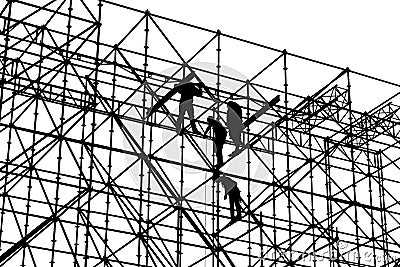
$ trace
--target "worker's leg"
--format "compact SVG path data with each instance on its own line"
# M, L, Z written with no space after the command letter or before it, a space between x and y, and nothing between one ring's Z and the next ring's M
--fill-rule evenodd
M197 134L200 134L200 131L197 129L194 117L194 113L193 102L192 100L190 106L187 107L187 110L190 121L190 124L193 132Z
M187 109L189 119L192 120L194 119L194 115L193 100L188 100L184 102L188 102L187 103L186 106L187 104L186 111Z
M179 108L179 113L176 123L176 132L179 134L181 130L183 122L185 111L186 113L185 101L184 103L180 103Z
M242 136L241 131L234 131L230 132L231 139L232 139L235 146L235 150L228 156L233 157L237 155L240 151L240 147L244 147L245 146L243 142L242 141Z
M244 145L241 139L241 130L234 130L229 132L230 134L230 136L235 146L235 151L239 150L240 147Z
M224 144L226 140L226 132L216 132L215 134L216 136L215 141L216 151L217 163L216 168L219 169L223 164L223 155L222 153Z
M234 217L234 205L235 201L234 197L231 192L228 193L229 197L230 207L230 211L231 219L234 219L235 215Z
M192 100L188 100L181 103L180 102L179 109L179 115L176 124L176 132L179 134L181 134L181 130L183 125L184 117L185 113L188 112L190 117L190 113L191 111L193 116L193 111Z
M236 208L237 213L237 217L239 218L241 217L241 213L240 200L241 199L240 194L240 190L236 187L232 190L235 190L235 200L234 200Z
M217 161L216 168L218 169L222 166L223 162L223 154L222 156L223 143L220 142L215 144L216 146L216 153Z
M233 111L230 109L228 109L227 120L227 126L229 130L229 134L234 143L237 148L237 150L240 145L242 145L241 138L241 133L244 127L240 117Z

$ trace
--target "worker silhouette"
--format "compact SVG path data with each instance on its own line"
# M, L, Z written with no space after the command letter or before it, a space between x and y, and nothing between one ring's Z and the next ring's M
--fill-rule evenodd
M208 131L210 131L211 127L213 131L213 135L212 139L214 143L216 152L217 162L215 168L218 169L223 165L223 156L222 154L223 146L225 142L227 134L227 132L225 128L220 122L216 120L211 116L210 115L207 119L207 123L208 125L203 135L205 138L207 135Z
M235 151L234 151L228 156L231 156L238 152L240 148L244 146L241 136L242 130L245 128L242 121L242 110L240 106L236 102L230 101L227 104L228 108L227 115L227 126L229 130L229 134L235 146Z
M232 157L235 156L240 152L240 148L245 146L243 145L241 132L242 133L243 129L247 127L268 110L272 107L276 105L280 100L280 96L278 95L268 102L259 110L243 123L242 120L242 108L236 102L230 101L227 104L228 108L227 115L227 126L229 130L229 134L235 146L235 150L228 156Z
M148 111L147 118L149 117L166 103L170 99L177 93L181 95L180 99L179 110L179 114L178 118L176 122L176 132L181 135L183 132L182 130L184 118L186 111L190 120L190 124L193 132L197 134L200 134L196 126L194 117L193 100L194 96L202 97L202 90L203 88L212 99L215 99L206 85L202 82L196 83L189 82L195 77L195 72L191 72L188 76L184 77L181 81L174 85L174 88L170 91L162 98Z
M240 192L239 188L237 187L237 183L233 180L229 178L224 175L222 175L213 181L216 183L221 183L225 190L224 198L225 200L229 194L230 210L231 220L233 221L238 220L241 218L241 214L240 199L241 199ZM237 213L236 218L234 214L235 208L236 206L236 211Z

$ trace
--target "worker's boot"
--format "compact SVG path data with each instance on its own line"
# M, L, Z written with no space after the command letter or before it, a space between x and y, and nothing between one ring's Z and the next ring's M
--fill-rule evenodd
M240 208L236 210L238 211L237 212L236 219L239 220L241 219L241 212Z
M191 119L193 120L190 120L190 123L193 133L200 135L201 135L200 131L198 130L196 126L195 119Z
M236 216L235 218L234 211L232 208L230 211L231 219L231 223L235 222Z

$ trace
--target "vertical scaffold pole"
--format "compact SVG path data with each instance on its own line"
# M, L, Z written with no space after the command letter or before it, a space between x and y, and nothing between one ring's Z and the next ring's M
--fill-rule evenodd
M339 246L339 238L338 229L336 226L335 233L335 239L336 241L333 245L333 250L336 251L336 254L334 258L335 262L337 267L342 266L340 263L340 258L341 256ZM332 231L333 233L333 230Z
M10 162L11 149L13 140L13 131L12 127L9 127L8 130L7 152L6 163L6 170L4 179L3 204L3 209L6 201L7 201L11 204L11 200L9 194L9 190L7 186L8 184L8 178L13 173L9 171ZM16 93L20 88L19 80L17 77L13 82L13 92L11 101L11 108L9 112L10 116L9 124L12 125L14 124L14 118L16 110ZM11 67L11 75L18 73L18 67L19 63L18 59L14 59L16 60L12 60ZM25 253L22 256L22 263L26 262L25 261ZM2 216L3 214L5 212L2 212ZM23 250L25 251L25 246Z
M32 137L31 154L29 161L29 166L30 166L29 170L28 191L27 196L26 211L24 229L24 235L26 236L28 232L29 221L30 211L31 193L32 189L32 177L34 173L34 161L35 149L34 145L36 141L36 136L38 116L39 97L42 93L40 90L40 82L39 78L41 77L42 73L43 42L44 33L42 29L40 33L41 37L40 53L39 56L40 60L38 68L37 83L36 97L35 98L34 116L33 129L34 129ZM26 247L23 247L22 255L23 253L21 266L26 266L25 259Z
M221 82L220 83L220 78L221 60L221 31L219 30L218 29L216 33L217 35L217 66L216 64L217 72L217 79L216 86L217 90L216 95L217 95L217 99L219 99L219 94ZM218 110L219 112L219 109L220 105L217 105Z
M381 241L383 245L383 266L387 266L385 265L390 261L389 256L388 237L387 224L386 211L385 196L384 179L383 175L382 156L382 150L379 150L376 156L376 162L379 185L379 189L380 209L380 222L381 234L382 238Z
M314 206L314 194L313 169L312 140L311 130L312 130L311 119L307 120L308 132L308 141L309 159L308 157L309 162L309 166L310 172L309 171L310 185L310 192L311 214L311 224L312 230L311 228L312 234L312 248L313 254L315 253L316 249L315 242L316 244L315 231L315 224L316 226L314 211L315 211ZM311 111L312 100L309 96L308 99L308 109L307 107L308 116L311 116L312 110ZM316 267L316 262L314 258L313 262L313 266ZM329 253L331 253L330 248L329 246Z
M83 184L85 179L83 170L84 164L83 165L84 159L85 144L84 146L85 137L86 117L87 116L82 116L81 135L81 139L82 143L80 146L79 169L80 170L79 175L78 193L84 190ZM77 255L78 253L78 249L80 237L80 233L79 229L82 224L83 224L80 220L82 214L81 205L81 198L79 198L77 204L76 222L75 226L76 230L75 231L75 235L74 254ZM85 88L84 99L83 103L85 104L83 105L89 105L92 104L86 101L89 98L87 92L87 88ZM74 262L74 267L81 266L78 261L77 258ZM88 86L88 82L87 80L85 85L86 87Z
M372 246L373 254L372 253L374 266L377 266L376 256L376 249L375 226L374 212L373 205L373 183L371 169L371 154L369 144L369 133L370 119L367 113L365 112L363 116L364 121L365 120L363 124L365 133L366 148L367 166L367 176L368 180L369 196L369 203L371 207L370 212L371 235Z
M347 78L348 101L349 105L349 121L350 147L351 145L350 151L351 169L353 181L352 183L353 193L353 201L357 203L356 184L355 165L354 148L353 143L354 145L353 132L353 117L351 97L350 69L348 67L347 70L346 74ZM357 263L359 266L361 262L360 259L360 244L359 231L358 210L356 204L354 207L354 215L355 231L356 243Z
M286 159L286 177L288 189L288 193L287 197L288 203L288 231L289 239L288 250L290 254L289 257L289 261L292 262L292 226L291 203L291 194L290 171L290 161L289 138L289 123L287 119L285 121L285 127ZM288 118L288 92L287 69L288 71L287 62L287 51L283 49L284 61L284 68L283 66L284 74L284 88L285 98L284 102L285 110L285 117Z
M332 194L331 189L332 179L331 175L330 150L330 140L327 136L324 140L324 167L326 192L327 224L327 230L329 238L334 236L333 222L332 219ZM329 244L329 251L329 253L333 253L331 252L334 251L334 246L335 244ZM315 264L317 260L313 252L313 260ZM330 266L333 266L331 262L330 261ZM329 243L332 241L328 240Z
M147 75L148 69L148 59L149 41L148 43L149 37L149 18L150 12L146 9L145 26L145 41L144 50L145 54L144 61L144 76L142 85L144 90L143 97L145 99L146 93L145 91L147 87L146 86L148 74ZM150 205L151 207L150 201L151 179L151 172L148 168L147 177L147 187L146 192L147 196L146 211L147 209L146 216L146 232L145 237L146 243L146 247L149 247L149 230L151 225L150 218ZM151 126L149 136L149 155L152 155L153 131L153 126ZM145 265L148 266L149 264L149 257L150 257L148 248L146 249L145 260ZM151 97L151 108L153 105L154 99L155 98ZM145 101L144 101L143 105L145 110ZM143 125L145 120L145 117L143 117ZM153 114L155 119L157 114Z
M109 141L109 147L110 145L109 154L107 176L107 183L106 188L107 186L106 197L106 214L105 225L104 244L103 259L107 259L108 235L109 227L110 205L110 192L112 185L112 179L111 175L112 169L112 150L113 146L114 126L114 120L112 119L110 120ZM117 64L116 60L117 55L117 51L114 50L113 53L114 56L113 61L112 87L111 106L111 111L113 112L115 108L116 81ZM108 266L107 260L104 260L104 267Z
M273 127L273 132L272 130L273 135L272 152L273 150L272 159L272 172L273 184L272 188L273 196L272 203L273 201L273 215L272 213L273 219L273 244L274 248L272 249L276 250L273 253L273 266L277 267L277 255L276 251L277 245L277 221L276 216L277 218L276 209L276 194L278 178L276 176L276 167L275 148L275 144L277 137L277 129L274 122Z
M2 117L3 104L4 98L4 89L6 82L6 74L7 72L6 67L8 54L8 50L10 38L9 30L10 32L11 13L13 1L7 1L8 8L7 17L4 23L3 33L5 42L4 46L3 55L3 63L2 61L3 66L0 83L0 121ZM3 191L1 199L2 199L0 221L0 251L3 247L3 236L5 216L5 205L7 197L6 196L8 179L9 171L10 151L11 141L11 129L9 129L9 135L7 143L7 151L5 167L5 174L3 179L4 181ZM10 121L12 123L13 110L11 108ZM14 95L11 97L14 98Z
M181 267L182 255L182 237L183 233L182 228L182 220L183 216L182 211L182 205L183 201L179 200L177 204L177 210L178 208L177 215L177 244L176 242L177 247L176 251L177 255L177 267ZM183 163L184 159L184 135L182 135L181 138L181 143L180 147L181 151L180 167L180 197L183 197L184 179L184 167ZM185 77L185 73L186 69L187 68L183 67L183 77ZM182 129L184 129L184 125L182 125Z
M219 240L218 235L219 237L219 230L217 221L216 210L218 206L218 204L216 200L218 196L219 189L218 185L217 187L213 181L212 184L212 219L211 217L212 223L212 230L214 235L213 242L213 248L216 249L216 244L219 244ZM218 264L218 249L214 255L216 255L212 257L212 267L214 267ZM214 163L214 156L213 158L213 165ZM218 233L217 235L214 234Z
M264 252L263 235L263 228L262 230L263 226L262 217L262 212L260 212L260 221L259 226L260 230L259 234L260 232L260 244L259 242L260 248L260 258L261 262L260 267L264 267Z
M221 59L221 33L218 29L217 32L217 67L216 65L217 71L217 90L216 95L217 93L217 99L219 99L220 83L220 73L221 67L220 63ZM216 186L216 210L217 214L216 223L216 231L219 233L220 229L220 202L219 200L220 186L218 183ZM217 266L220 266L219 255L219 251L218 249L216 253L217 261ZM219 234L217 235L215 236L216 242L214 245L214 249L215 248L215 244L219 244L220 239ZM213 109L213 115L215 115L215 111L218 117L219 111L219 105L217 105L217 110ZM213 164L215 164L215 158L213 153ZM213 187L213 192L215 192L215 190ZM213 261L213 265L214 267L214 263ZM214 152L214 147L213 150ZM214 187L214 182L213 185Z
M66 48L64 58L65 61L64 66L63 83L61 104L60 125L58 135L62 136L64 131L65 111L66 105L65 107L67 85L68 81L68 69L70 53L70 44L72 13L72 0L70 0L69 3L68 13L67 32L67 37ZM60 183L62 172L62 163L63 145L65 146L61 138L58 145L57 169L56 176L56 187L54 201L55 199L54 214L57 214L59 209L60 192ZM51 252L51 259L50 261L51 267L53 267L55 262L55 257L57 229L57 220L54 220L53 225ZM64 54L63 52L60 53Z
M183 234L182 225L182 220L183 216L182 211L182 205L183 201L179 200L177 204L178 211L177 214L177 251L176 249L177 257L177 267L181 267L182 262L182 238ZM180 197L183 197L184 191L183 193L184 183L184 167L183 163L184 159L184 137L182 134L181 139L181 147L180 145L181 152L181 156L180 163L181 167L180 174Z
M142 116L143 120L141 122L141 147L145 152L145 141L146 137L145 128L146 106L146 94L147 72L147 57L148 49L147 45L148 31L148 10L145 14L146 27L144 31L145 35L144 52L144 61L143 65L144 73L142 88L143 93L142 94ZM142 226L143 222L143 203L144 191L143 187L144 185L145 167L145 163L143 158L140 163L140 172L139 176L140 181L139 190L139 228L141 232L144 227ZM141 253L142 243L139 237L138 240L138 255L137 253L138 261L139 266L141 262L142 251Z
M96 111L94 108L91 113L92 113L91 132L90 151L89 158L90 156L89 169L88 194L87 201L87 213L85 225L85 238L84 261L84 267L88 267L89 263L88 261L89 259L89 248L90 226L91 204L92 193L93 189L92 185L94 176L93 170L94 168L94 147L95 141L96 119ZM96 46L95 64L94 79L94 87L97 92L100 60L99 61L100 47L101 28L102 8L103 5L102 0L98 0L98 18L96 24L97 29ZM93 105L96 105L97 98L97 94L93 94Z
M249 147L245 150L247 150L247 199L247 207L249 210L247 218L248 222L248 248L247 246L248 252L248 266L250 267L251 265L251 227L250 220L251 222L251 217L250 213L251 213L250 201L251 197L251 185L250 181L251 169L250 147ZM248 120L250 116L250 82L251 81L247 80L246 85L246 102L247 100L246 107L246 119ZM249 125L246 130L247 134L246 133L247 139L246 141L245 139L245 143L250 143L250 130Z
M6 82L6 75L7 71L6 69L8 57L9 44L10 40L10 27L13 1L7 1L8 9L6 21L4 22L4 26L3 30L4 38L5 44L4 42L3 57L3 63L2 61L3 66L0 83L0 119L2 116L2 110L4 97L4 89ZM1 247L1 240L2 242L1 235L2 233L0 231L0 249Z

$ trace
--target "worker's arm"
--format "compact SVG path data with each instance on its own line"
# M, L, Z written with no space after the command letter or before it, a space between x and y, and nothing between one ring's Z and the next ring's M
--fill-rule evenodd
M223 183L222 182L222 178L223 180L224 176L221 176L217 178L214 182L218 184L219 183L221 183L225 190L224 199L225 201L227 198L227 194L226 189Z
M150 117L150 116L164 105L168 100L172 98L172 96L179 92L179 87L174 87L176 88L171 89L166 95L159 100L157 102L153 107L149 109L146 115L146 119Z
M211 126L209 123L203 135L205 138L207 135L208 131L210 131L211 127Z
M215 100L216 99L209 89L203 82L199 82L198 84L197 82L197 86L201 89L202 88L204 88L205 92L211 97L211 99Z

